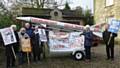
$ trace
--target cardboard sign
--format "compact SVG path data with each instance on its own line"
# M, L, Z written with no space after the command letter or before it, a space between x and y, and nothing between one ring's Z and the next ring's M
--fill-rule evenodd
M8 27L9 28L0 29L1 34L3 39L4 45L8 45L14 43L16 43L17 42L14 32L12 28Z
M112 19L110 23L109 22L109 27L108 31L114 33L118 33L120 26L120 21L118 20Z
M25 39L26 38L21 38L21 43L22 51L25 52L31 52L31 46L30 39L29 38Z

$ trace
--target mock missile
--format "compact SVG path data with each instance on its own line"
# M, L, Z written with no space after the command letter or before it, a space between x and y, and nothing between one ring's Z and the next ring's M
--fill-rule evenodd
M17 17L16 19L25 21L34 23L39 24L45 24L49 26L50 27L52 27L62 29L74 30L79 31L83 31L84 27L85 26L83 26L72 24L61 22L50 20L40 18L30 17Z
M67 23L56 21L46 19L31 17L17 17L16 19L29 22L39 24L45 24L52 28L62 29L70 31L83 31L84 30L84 26L73 24ZM95 32L101 32L101 29L99 28L96 28L96 26L99 27L98 26L102 27L100 26L105 24L106 23L102 23L100 24L91 26L90 29L91 30Z

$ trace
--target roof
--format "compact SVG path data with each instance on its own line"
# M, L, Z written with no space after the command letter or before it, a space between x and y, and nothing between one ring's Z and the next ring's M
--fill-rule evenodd
M30 16L42 18L47 19L51 19L51 15L49 14L55 9L49 9L43 8L45 9L35 8L27 8L23 7L22 9L22 13L20 14L23 14L19 16ZM62 14L62 20L59 20L59 21L72 23L77 24L75 23L79 24L80 20L84 20L84 17L77 15L75 10L62 10L58 9Z
M50 16L50 12L54 9L49 9L43 8L45 9L35 8L27 8L23 7L22 10L22 15L31 15L44 16ZM75 10L58 10L62 12L63 17L83 17L81 16L76 15L75 11L76 12Z

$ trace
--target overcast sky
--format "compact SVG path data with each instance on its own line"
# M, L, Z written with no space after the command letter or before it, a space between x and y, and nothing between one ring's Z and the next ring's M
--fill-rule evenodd
M70 0L73 1L73 4L69 5L73 8L77 6L80 6L85 9L91 9L93 13L93 0Z
M76 6L80 6L84 9L91 9L93 14L93 3L94 5L93 0L68 0L72 2L73 3L70 3L71 8L73 8L73 10Z

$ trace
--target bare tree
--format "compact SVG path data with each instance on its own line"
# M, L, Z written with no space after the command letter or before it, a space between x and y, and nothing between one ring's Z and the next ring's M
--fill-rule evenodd
M9 8L8 6L7 8L7 2L5 0L1 0L0 3L0 14L5 15L3 14L7 15L11 15Z

